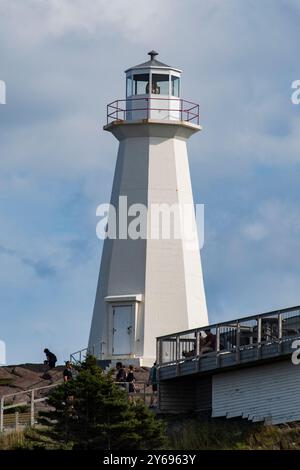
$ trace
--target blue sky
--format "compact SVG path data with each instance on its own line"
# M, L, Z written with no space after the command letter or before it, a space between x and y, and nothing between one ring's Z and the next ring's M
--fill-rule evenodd
M162 60L184 70L182 97L199 103L203 131L191 139L189 147L190 164L195 201L205 204L205 245L201 252L210 320L214 322L283 307L300 304L300 199L299 182L300 160L300 107L291 103L291 82L300 78L298 54L300 7L298 0L185 0L113 0L0 0L0 79L5 80L7 88L7 104L0 106L0 338L6 342L8 363L40 362L44 346L54 350L62 362L71 352L86 346L92 313L102 246L95 233L97 219L95 213L98 204L109 200L118 142L101 130L105 120L106 104L125 95L124 69L146 59L146 52L157 49Z

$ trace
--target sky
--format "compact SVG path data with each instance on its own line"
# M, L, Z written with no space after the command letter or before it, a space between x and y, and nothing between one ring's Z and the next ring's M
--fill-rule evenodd
M103 243L96 236L96 208L101 203L109 201L117 150L117 141L102 129L106 116L106 104L116 99L124 98L125 85L124 69L147 60L147 52L153 48L160 53L158 59L183 70L182 97L200 104L200 117L203 130L189 141L189 154L192 182L195 202L205 204L205 241L201 254L210 323L300 304L300 107L291 103L291 83L300 78L298 51L299 40L300 2L296 0L140 0L0 0L0 79L6 81L7 103L0 108L0 339L6 343L8 363L41 362L44 347L54 350L60 362L67 359L70 353L87 346Z

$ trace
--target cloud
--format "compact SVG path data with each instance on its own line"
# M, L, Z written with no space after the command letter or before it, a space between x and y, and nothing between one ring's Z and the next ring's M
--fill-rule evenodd
M78 33L86 35L93 35L104 29L105 33L114 37L116 31L128 40L133 41L138 37L141 42L149 41L149 24L151 24L151 32L156 35L156 40L159 40L165 24L165 20L171 9L177 8L170 0L159 1L153 0L150 3L146 0L132 0L128 1L118 0L109 3L105 0L26 0L20 4L17 0L2 0L0 7L0 12L7 25L11 26L22 17L27 27L15 31L17 38L27 41L31 46L35 43L46 39L50 36L59 38L67 34Z
M265 239L268 233L266 228L263 223L257 222L252 222L254 223L247 224L243 227L241 231L251 240L258 241Z
M37 276L43 278L50 278L56 275L56 270L54 266L52 266L50 262L46 260L29 258L21 254L17 251L6 247L0 246L0 253L15 257L20 260L21 263L32 268Z

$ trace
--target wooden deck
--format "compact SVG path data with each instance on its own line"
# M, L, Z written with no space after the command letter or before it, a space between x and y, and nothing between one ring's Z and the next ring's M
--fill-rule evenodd
M276 360L285 360L293 351L292 346L294 339L300 339L300 336L285 341L279 344L275 342L269 344L263 345L258 349L254 348L250 349L240 349L238 358L236 352L227 352L211 353L196 357L178 361L172 364L163 365L159 367L159 381L166 380L193 374L200 374L217 373L218 370L223 371L227 368L235 368L264 363Z
M202 375L215 374L230 369L252 366L274 361L287 359L293 351L293 342L300 339L300 306L271 312L200 328L164 336L157 339L157 351L158 373L159 382L195 374ZM209 330L214 335L216 343L215 350L207 353L202 351L203 346L202 333Z

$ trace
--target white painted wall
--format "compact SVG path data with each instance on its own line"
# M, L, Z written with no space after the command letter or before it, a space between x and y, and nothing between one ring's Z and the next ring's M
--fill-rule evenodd
M242 417L252 421L264 421L269 424L278 424L300 420L300 366L295 366L289 361L283 361L270 364L221 373L213 376L212 389L212 417L225 417L229 418L238 417Z
M197 234L195 229L195 241L193 250L181 240L119 240L106 240L104 244L98 285L89 342L89 347L94 346L97 355L100 351L100 343L102 342L103 359L111 358L111 324L109 316L110 309L104 297L133 294L141 296L142 301L138 303L135 330L135 341L131 357L141 357L143 364L150 365L156 357L156 337L173 332L208 324L207 312ZM120 142L112 193L111 201L116 207L119 195L127 195L129 204L142 203L149 207L154 203L166 203L171 204L183 202L193 204L193 200L188 161L186 142L191 135L199 130L199 126L183 123L154 121L146 123L125 122L107 126Z

